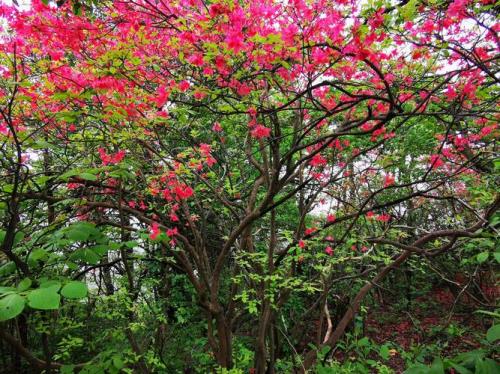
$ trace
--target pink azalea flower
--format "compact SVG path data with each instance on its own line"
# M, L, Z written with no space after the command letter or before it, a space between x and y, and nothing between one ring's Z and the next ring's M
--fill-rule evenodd
M326 165L327 161L322 155L318 153L313 156L309 163L312 167L317 167Z
M388 214L384 214L386 213L382 214L381 214L377 216L376 220L382 222L388 222L391 218L392 217Z
M222 130L222 128L219 122L215 122L212 128L213 131L217 132L221 132Z
M174 192L179 200L187 199L188 198L192 196L194 192L192 188L184 184L180 184L175 187Z
M160 233L159 225L157 222L153 222L150 228L151 234L149 235L150 239L154 240L158 237L161 232Z
M384 184L384 188L386 188L392 185L394 185L395 181L395 177L391 174L387 174L385 177Z
M266 127L262 125L257 125L251 132L252 137L259 139L267 137L269 137L271 132L271 129Z

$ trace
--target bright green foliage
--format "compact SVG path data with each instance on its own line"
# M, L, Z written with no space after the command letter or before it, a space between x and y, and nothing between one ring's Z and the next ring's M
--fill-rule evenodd
M0 321L8 320L17 316L23 311L25 303L25 299L21 296L14 293L12 293L0 298Z
M33 290L27 295L28 304L31 308L43 310L51 310L58 309L60 305L60 296L58 292L60 286L56 285L54 286L50 286Z
M86 284L81 282L72 281L63 286L60 293L66 298L73 299L80 299L86 297L88 292Z

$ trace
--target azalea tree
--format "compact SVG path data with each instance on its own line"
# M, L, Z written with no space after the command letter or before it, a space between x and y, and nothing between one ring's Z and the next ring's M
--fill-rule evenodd
M493 1L276 1L152 1L146 0L55 2L33 0L28 8L0 5L3 28L0 50L1 238L0 336L16 370L59 370L159 372L173 371L167 351L178 348L174 339L179 318L201 331L200 347L209 363L193 360L192 367L238 367L236 348L244 344L252 355L251 366L256 373L272 372L286 359L297 372L312 368L319 352L327 352L339 343L364 301L394 269L462 257L472 266L493 261L498 207L498 127L498 25ZM481 305L491 302L469 289L463 289ZM103 336L114 342L104 346Z

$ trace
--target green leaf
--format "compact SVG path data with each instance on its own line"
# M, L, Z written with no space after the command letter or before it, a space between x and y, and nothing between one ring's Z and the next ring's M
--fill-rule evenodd
M28 304L31 308L35 309L46 310L51 310L58 309L60 304L60 296L57 292L57 290L54 285L50 287L37 289L32 291L28 294Z
M416 15L417 1L418 0L410 0L405 6L401 8L401 13L405 21L410 21L414 19Z
M384 344L384 345L380 347L379 352L380 357L385 360L388 360L390 356L389 347L387 344Z
M88 292L86 284L82 282L76 281L72 281L67 284L63 287L60 294L66 298L73 299L80 299L86 297Z
M0 286L0 295L7 293L12 293L16 291L16 288L12 287L10 287Z
M2 187L2 189L4 193L8 193L9 194L13 192L14 186L11 184L7 184Z
M500 365L496 362L490 359L486 358L485 360L481 360L476 362L475 369L475 374L499 374L500 372Z
M125 242L125 246L129 248L134 248L138 246L138 245L137 241L133 240L131 241L129 241Z
M16 233L14 238L13 245L15 246L23 240L25 236L24 232L20 231Z
M116 355L112 357L113 364L116 369L120 370L124 367L124 363L120 356Z
M96 175L89 173L82 173L78 175L80 176L79 177L84 180L92 181L96 181L98 179Z
M79 171L75 169L73 169L66 172L59 176L59 179L63 180L67 180L71 177L79 174Z
M71 240L76 241L85 241L92 237L94 238L100 236L101 232L95 227L95 225L88 222L80 222L70 226L65 229L65 236Z
M77 231L77 236L82 236L84 233L87 237L83 240L86 240L91 237L94 238L101 236L101 232L95 227L95 224L88 222L82 221L84 222L80 222L73 224L65 229L66 233L66 236L71 235L70 233L73 231Z
M38 288L51 288L55 291L53 292L58 292L61 286L61 284L59 281L55 280L46 280L40 282L40 287Z
M370 343L369 339L368 337L364 337L358 341L357 344L360 347L368 346Z
M495 259L497 262L498 263L500 263L500 252L495 252L493 255Z
M445 374L443 362L440 357L436 357L433 362L428 373L431 374Z
M101 256L105 255L108 251L108 250L112 249L110 245L96 245L88 248L98 255Z
M68 122L66 123L71 123L76 121L78 117L78 112L72 111L61 111L56 113L56 117L63 121Z
M31 279L29 278L25 278L18 284L18 288L17 286L19 292L23 292L29 289L32 283Z
M95 175L90 172L83 172L77 169L73 169L66 172L59 177L59 179L66 181L72 177L79 177L79 178L84 180L95 181L99 178Z
M486 337L488 341L488 342L492 343L499 339L500 339L500 324L499 324L492 326L487 332Z
M41 260L47 256L47 251L41 248L37 248L39 249L35 249L29 256L29 259L33 261Z
M429 368L425 365L421 364L417 364L413 366L404 371L404 374L425 374L429 373Z
M62 101L67 99L69 95L68 92L64 92L60 91L62 92L57 92L52 95L53 99Z
M81 11L82 5L77 1L76 0L73 4L73 11L75 15L81 15Z
M488 259L489 253L490 252L482 252L477 255L477 260L479 263L483 263Z
M79 249L74 252L70 257L71 260L80 260L90 264L95 265L99 262L100 258L100 257L97 253L90 249Z
M11 261L9 262L0 267L0 276L5 276L14 273L16 270L16 266L14 262Z
M60 372L62 374L73 374L74 372L74 365L63 365L62 367L61 365Z
M478 361L479 360L483 360L486 354L485 350L479 349L476 350L470 351L459 354L454 358L454 361L459 363L464 366L469 367L473 367L474 363Z
M14 318L22 312L24 308L25 302L24 298L17 294L10 294L0 299L0 321L3 321Z
M89 233L80 229L72 229L66 233L66 236L71 240L76 242L77 241L86 241L89 237Z
M453 362L449 362L449 366L453 368L458 374L472 374L474 373L463 366L455 363Z

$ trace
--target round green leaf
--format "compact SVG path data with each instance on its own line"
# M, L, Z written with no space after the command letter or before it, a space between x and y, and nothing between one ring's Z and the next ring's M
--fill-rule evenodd
M25 302L24 298L17 294L10 294L0 299L0 321L3 321L14 318L22 312L24 308Z
M68 231L66 235L68 238L74 241L85 241L88 239L89 235L89 233L83 230L77 229L73 229L69 231Z
M65 298L74 299L79 299L83 298L87 296L87 286L85 283L76 281L72 281L67 284L62 288L61 293Z
M500 324L499 324L492 326L487 332L486 339L491 343L495 342L495 341L500 339Z
M45 310L51 310L59 308L60 300L60 296L57 292L57 287L48 287L46 288L42 288L31 291L28 295L28 304L31 308Z
M61 284L59 281L55 280L46 280L40 282L40 288L49 288L53 289L53 292L58 292L61 286Z

